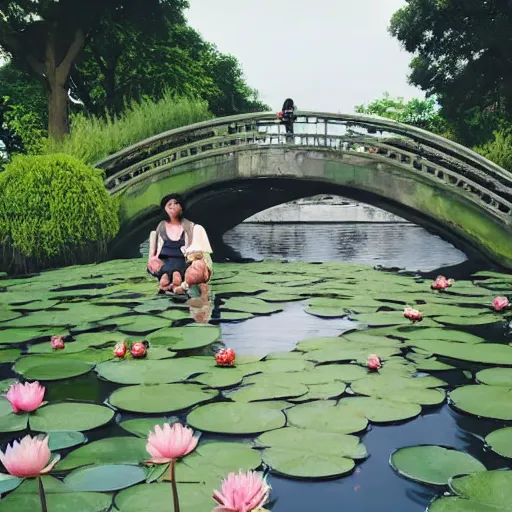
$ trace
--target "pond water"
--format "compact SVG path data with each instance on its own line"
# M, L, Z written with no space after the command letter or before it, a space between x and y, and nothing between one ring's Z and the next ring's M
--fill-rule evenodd
M495 295L510 295L512 276L481 267L445 241L412 224L242 224L226 234L223 240L244 257L266 262L216 264L210 298L196 297L186 305L155 294L155 283L145 272L143 259L127 260L46 272L28 279L0 279L0 379L38 379L46 388L47 405L28 419L32 431L72 430L85 432L86 446L59 449L64 461L52 474L80 490L99 491L97 480L76 484L82 467L92 464L136 464L144 460L145 432L164 417L176 417L203 432L198 455L186 458L177 469L177 477L189 470L187 483L179 483L184 512L208 512L215 506L209 496L227 470L266 468L272 488L271 512L350 511L421 512L448 488L418 483L398 475L388 462L393 451L402 447L427 444L449 446L469 453L489 470L511 468L510 461L487 448L482 438L512 421L512 401L500 392L512 386L511 373L495 377L504 387L479 384L489 395L472 403L461 397L456 407L446 404L445 392L475 383L478 370L512 365L512 337L508 331L509 313L494 313L489 306ZM114 495L119 512L162 512L172 510L169 483L138 484ZM149 340L148 360L113 361L112 346L119 340ZM10 413L5 400L0 398L1 444L22 437L26 424ZM21 487L0 501L0 511L34 512L37 508ZM114 486L94 503L86 496L67 510L102 512L116 490ZM226 345L237 353L236 369L215 368L214 352ZM430 291L431 277L447 272L457 280L446 293ZM424 320L415 326L402 317L405 304L423 310ZM384 365L377 375L366 372L365 359L372 352L380 355ZM48 345L51 333L66 335L66 349L55 353ZM348 435L357 435L368 455L343 447ZM139 427L142 434L138 440L122 422L146 418L150 421ZM114 437L122 440L85 455L80 450ZM332 407L324 421L316 419L327 411L313 409L294 421L307 404ZM280 428L287 428L289 442L271 437ZM371 265L403 268L402 273L371 269ZM478 510L472 500L465 508L438 508L442 511ZM53 495L54 504L66 505L66 495ZM492 405L481 414L480 403L488 401ZM251 444L265 431L256 450ZM69 405L66 411L57 409L59 401ZM488 342L488 350L478 351L479 344ZM100 407L87 414L86 404ZM402 414L402 421L387 417ZM112 409L114 416L100 419ZM11 381L0 383L5 390Z

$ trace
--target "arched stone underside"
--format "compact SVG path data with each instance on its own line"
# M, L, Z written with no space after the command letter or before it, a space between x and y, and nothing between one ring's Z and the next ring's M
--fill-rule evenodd
M112 248L118 252L143 240L160 216L158 205L161 197L171 191L182 192L188 200L190 218L203 224L209 231L222 233L253 214L280 203L320 193L337 194L365 201L432 229L465 250L473 248L506 268L512 269L512 176L506 171L468 149L422 130L379 118L301 112L295 127L296 135L287 137L273 114L254 114L214 120L168 132L131 147L98 164L106 173L106 186L120 201L122 229Z

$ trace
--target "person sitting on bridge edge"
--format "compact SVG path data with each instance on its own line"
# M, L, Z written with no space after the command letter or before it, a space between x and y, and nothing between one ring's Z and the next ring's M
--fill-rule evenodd
M288 133L292 134L294 133L293 128L293 124L297 117L295 114L296 107L292 98L287 98L284 103L281 112L279 112L278 117L285 126L287 135Z
M183 198L178 194L169 194L162 199L160 205L169 219L160 222L155 231L151 232L149 241L148 268L149 273L159 279L159 290L180 295L186 294L192 285L206 285L210 279L212 272L211 247L206 232L203 227L184 218L185 208Z

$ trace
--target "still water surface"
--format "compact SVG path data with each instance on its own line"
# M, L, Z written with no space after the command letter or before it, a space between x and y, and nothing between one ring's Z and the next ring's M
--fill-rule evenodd
M371 456L357 467L353 474L339 479L321 482L301 482L272 476L273 496L276 500L272 512L423 512L434 497L442 493L442 489L435 489L403 479L392 470L388 461L392 452L400 447L422 444L434 444L452 446L470 453L490 469L507 468L507 461L485 450L483 443L476 435L483 436L506 424L465 416L454 411L446 405L429 408L424 407L422 415L412 421L397 425L383 426L372 425L362 439ZM339 261L401 268L411 271L443 273L443 267L466 263L459 278L467 278L466 270L471 264L465 254L446 241L413 224L341 223L337 224L241 224L225 234L224 241L246 258L261 259L281 259L305 261ZM292 350L297 341L317 336L335 336L355 324L345 319L322 319L304 313L304 303L288 303L284 312L239 323L222 325L224 343L241 353ZM452 385L469 384L460 370L437 374Z

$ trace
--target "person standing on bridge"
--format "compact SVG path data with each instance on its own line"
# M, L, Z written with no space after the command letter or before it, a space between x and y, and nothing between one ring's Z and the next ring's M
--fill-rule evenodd
M183 215L185 210L183 198L178 194L170 194L162 198L161 205L169 220L160 222L155 231L151 231L148 259L148 272L159 279L159 289L164 292L169 292L181 295L186 294L190 286L198 284L200 288L210 280L212 272L211 247L206 232L202 226L185 219Z
M280 119L281 123L285 125L286 130L286 134L294 134L294 130L293 127L294 123L297 118L295 114L296 107L292 98L287 98L284 103L281 112L279 112L278 117ZM289 139L287 135L287 143ZM293 136L292 139L293 142Z

